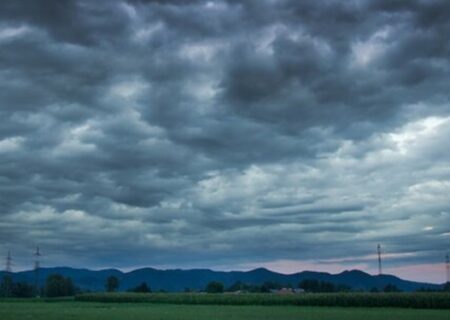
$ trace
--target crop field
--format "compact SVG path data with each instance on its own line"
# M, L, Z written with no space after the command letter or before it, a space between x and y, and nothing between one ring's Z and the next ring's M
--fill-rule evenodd
M185 304L204 304L227 305L283 305L306 306L352 307L391 307L425 309L450 309L450 293L334 293L289 295L267 294L228 294L174 293L92 293L75 296L75 300L88 302L131 303L145 302L150 303Z
M450 310L434 310L391 308L316 307L283 305L264 306L250 305L194 305L172 304L142 303L114 303L82 302L70 300L66 301L56 301L52 302L31 300L2 300L0 304L0 320L21 320L25 319L42 320L66 320L70 319L91 320L116 320L139 319L168 320L241 320L263 320L267 319L286 320L366 320L443 320L450 319Z

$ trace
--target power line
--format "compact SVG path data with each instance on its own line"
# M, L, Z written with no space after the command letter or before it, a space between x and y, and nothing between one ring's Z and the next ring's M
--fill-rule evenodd
M37 246L34 255L35 259L34 266L35 284L35 290L36 296L39 296L39 291L40 293L39 286L39 276L40 260L41 254L39 248L39 246Z
M377 245L378 261L378 274L381 275L382 273L382 267L381 250L381 245L379 244Z
M450 260L448 252L445 257L446 274L446 283L449 283L450 281Z
M12 257L11 252L9 249L8 252L6 259L6 263L5 270L7 272L12 272Z

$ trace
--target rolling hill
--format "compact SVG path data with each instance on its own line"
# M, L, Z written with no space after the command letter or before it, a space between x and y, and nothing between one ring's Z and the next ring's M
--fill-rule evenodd
M103 290L106 278L112 275L116 276L120 282L120 290L126 290L146 281L154 291L160 290L173 291L182 291L186 288L197 290L204 289L207 283L214 280L222 282L227 287L238 281L250 284L261 284L267 281L272 281L287 285L291 284L296 287L301 280L312 279L347 285L354 289L369 290L375 287L380 289L389 284L393 284L403 291L414 291L420 288L439 289L441 285L426 283L422 283L404 280L392 275L378 275L374 276L358 270L345 271L338 274L333 274L321 272L305 271L287 275L274 272L264 268L260 268L249 271L233 271L227 272L202 269L180 270L182 269L162 270L151 268L136 269L130 272L123 272L115 269L93 270L64 267L56 267L39 269L39 281L42 286L49 274L59 274L72 278L75 284L84 290L99 291ZM12 273L13 280L34 283L34 270ZM1 278L6 272L0 272Z

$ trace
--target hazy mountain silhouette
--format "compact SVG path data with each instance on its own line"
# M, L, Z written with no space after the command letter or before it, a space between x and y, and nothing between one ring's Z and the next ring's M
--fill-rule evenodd
M291 284L296 287L301 280L312 279L347 285L355 289L369 290L374 287L381 289L388 284L392 284L404 291L414 291L420 288L439 289L442 285L409 281L390 275L380 275L374 276L358 270L345 271L338 274L332 274L321 272L305 271L289 275L277 273L264 268L260 268L249 271L233 271L227 272L202 269L180 270L182 269L164 270L149 268L136 269L130 272L124 272L114 269L108 269L96 271L85 269L78 269L66 267L56 267L52 268L41 268L39 272L41 285L43 285L48 275L57 273L67 277L71 277L75 284L84 290L103 291L106 278L112 275L118 277L120 284L120 290L126 290L136 286L145 281L151 286L152 290L182 291L186 288L197 290L204 289L207 283L214 280L222 282L227 287L238 281L249 284L261 284L267 281L272 281L287 285ZM34 270L12 273L14 280L34 283ZM6 272L0 272L1 278Z

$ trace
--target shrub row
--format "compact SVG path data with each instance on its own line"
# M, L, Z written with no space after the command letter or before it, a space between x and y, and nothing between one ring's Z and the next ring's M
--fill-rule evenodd
M187 304L206 304L229 305L284 305L317 306L360 307L391 307L410 308L433 309L450 309L450 293L319 293L315 294L313 293L293 295L265 294L215 294L193 293L148 293L144 294L136 293L89 293L75 296L75 300L80 301L124 303L137 303L141 302L152 303Z

